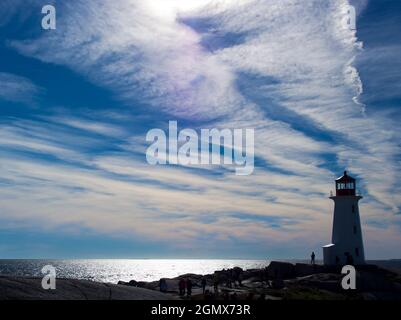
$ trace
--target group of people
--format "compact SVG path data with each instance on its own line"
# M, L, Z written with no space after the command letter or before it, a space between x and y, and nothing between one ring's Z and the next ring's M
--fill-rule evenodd
M213 280L213 285L214 293L217 294L219 290L219 285L225 283L227 287L232 288L233 284L236 286L237 282L239 286L242 286L242 271L239 267L238 270L235 267L234 269L226 270L215 272ZM181 278L178 283L179 293L180 296L191 296L193 284L191 280L187 279ZM206 291L207 282L205 276L201 280L200 285L202 289L202 293L205 294L207 290Z
M188 297L192 295L192 289L193 285L191 280L189 279L184 279L182 277L179 281L178 285L179 289L179 294L180 296L184 296L186 293Z
M181 278L178 283L179 295L182 296L186 296L184 295L190 296L192 295L192 291L193 285L192 280L188 279ZM161 293L162 292L167 292L167 283L166 279L160 279L159 285ZM202 278L201 283L201 285L203 292L204 295L206 290L206 285L207 283L205 278Z
M240 287L242 286L243 272L242 268L234 267L236 268L219 271L215 271L213 279L213 285L214 293L218 295L219 289L219 285L224 285L229 288L239 285ZM183 296L187 295L188 297L192 295L192 289L194 285L190 279L181 278L178 283L179 295ZM201 280L200 285L202 289L202 292L204 295L212 293L208 290L206 290L207 282L205 276ZM267 274L267 269L261 271L260 277L262 281L267 283L270 287L270 283ZM167 283L165 279L160 279L160 291L165 292L167 291ZM315 265L315 253L312 251L310 264Z

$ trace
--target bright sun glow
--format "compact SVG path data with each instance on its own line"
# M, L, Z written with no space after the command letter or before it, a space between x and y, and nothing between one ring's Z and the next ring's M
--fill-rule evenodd
M194 10L205 5L211 1L209 0L149 0L148 4L152 11L153 12L160 16L168 18L170 17L174 17L177 13L182 12Z

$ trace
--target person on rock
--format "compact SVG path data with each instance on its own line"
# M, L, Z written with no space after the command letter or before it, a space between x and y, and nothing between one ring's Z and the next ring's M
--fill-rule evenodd
M207 284L206 279L204 276L201 281L202 290L203 294L205 294L206 286L206 282Z
M188 278L186 282L187 296L190 297L192 293L192 281L189 279Z
M186 285L185 280L181 278L179 282L179 294L180 296L184 296L185 295L185 291Z

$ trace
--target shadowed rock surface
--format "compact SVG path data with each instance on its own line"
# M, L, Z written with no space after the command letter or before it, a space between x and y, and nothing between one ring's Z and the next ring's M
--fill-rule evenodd
M174 299L170 295L164 294L159 292L137 287L124 286L112 284L99 283L85 280L63 279L57 279L55 290L44 290L41 285L41 279L36 278L8 277L0 277L0 300L159 300Z

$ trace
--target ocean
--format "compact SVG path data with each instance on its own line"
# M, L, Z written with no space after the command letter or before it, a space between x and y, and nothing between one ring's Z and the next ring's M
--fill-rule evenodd
M216 270L231 268L236 266L246 269L265 267L269 264L269 260L211 260L189 259L88 259L66 260L43 260L39 259L19 260L4 260L0 259L0 276L42 277L41 269L46 265L51 265L56 268L56 276L59 278L67 278L91 280L100 282L115 283L121 280L126 281L134 280L139 281L154 281L164 277L171 278L187 273L204 274L212 273Z

